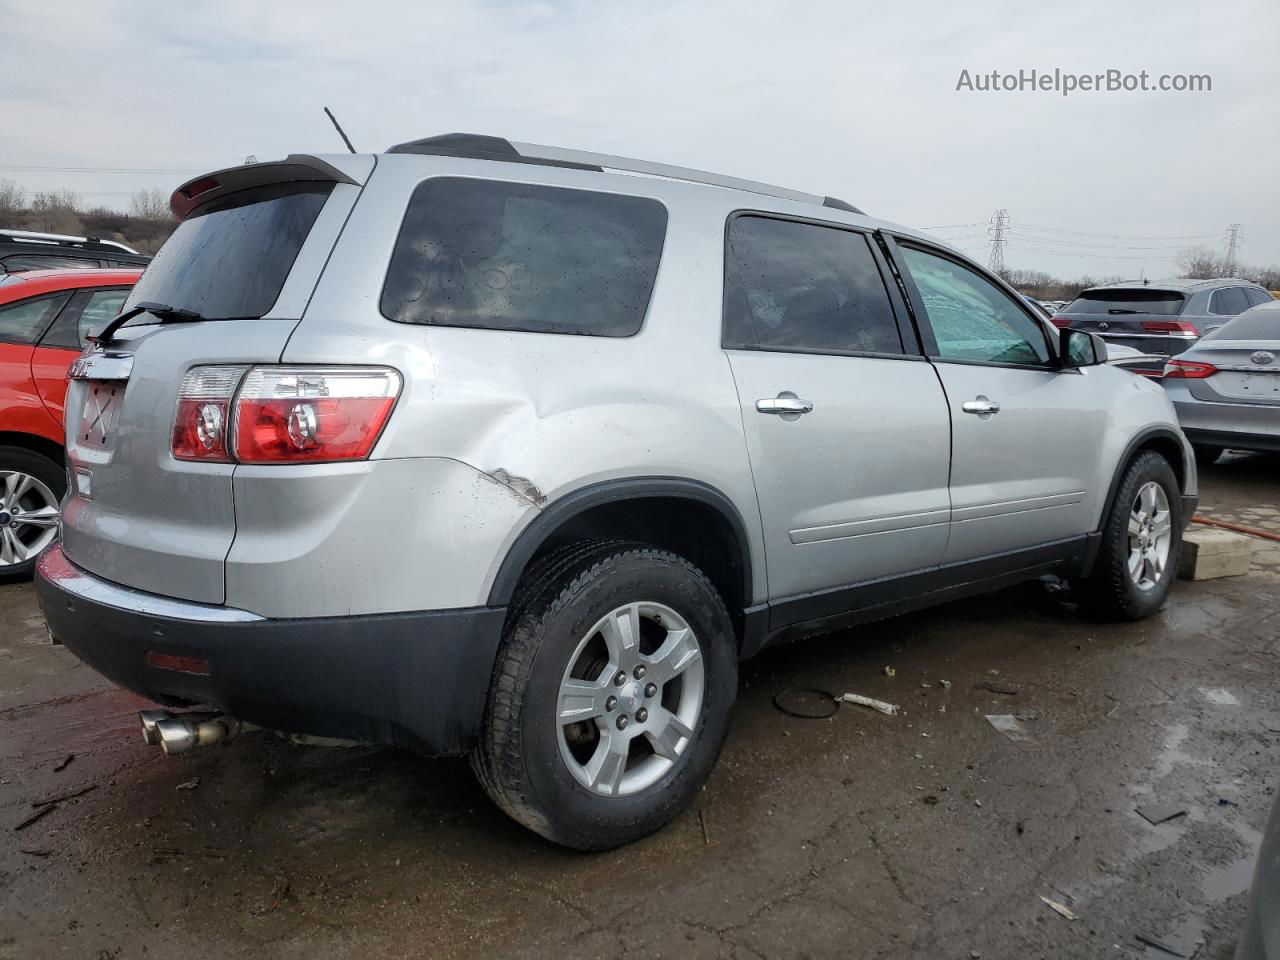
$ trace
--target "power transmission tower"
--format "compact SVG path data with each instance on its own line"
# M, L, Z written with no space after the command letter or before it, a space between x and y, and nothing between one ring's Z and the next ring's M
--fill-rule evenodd
M991 271L1002 277L1006 269L1004 255L1004 248L1007 241L1009 229L1009 217L1007 209L1001 208L992 215L988 232L991 238L991 245L988 266Z
M1238 222L1229 225L1226 235L1227 249L1225 271L1228 275L1234 275L1236 268L1241 226Z

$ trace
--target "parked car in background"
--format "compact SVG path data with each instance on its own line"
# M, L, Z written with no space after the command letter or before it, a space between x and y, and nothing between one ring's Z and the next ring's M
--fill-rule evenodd
M1036 312L1047 318L1053 316L1052 312L1040 301L1033 297L1024 294L1023 298L1027 303L1031 305Z
M1211 331L1186 351L1167 361L1161 380L1173 402L1184 432L1194 445L1200 463L1213 463L1226 448L1263 451L1280 451L1280 301L1268 300Z
M1149 378L1158 379L1162 377L1166 356L1146 354L1136 349L1114 342L1106 342L1107 362L1111 365Z
M103 268L142 269L150 262L150 258L121 243L99 239L15 230L0 229L0 274L43 269L80 269Z
M1103 617L1136 620L1159 610L1174 580L1184 522L1196 505L1196 464L1162 388L1106 365L1103 341L1081 331L1058 331L1000 279L953 249L831 198L640 161L460 134L402 143L379 155L297 156L221 170L185 183L171 198L179 224L112 325L74 367L66 438L74 487L63 504L62 537L40 556L36 589L52 635L109 678L166 706L208 704L210 713L147 712L144 736L172 753L223 740L239 720L281 730L395 744L435 755L467 755L492 800L521 823L563 845L604 850L652 833L690 804L716 764L736 696L738 663L773 642L836 629L1052 573L1072 579L1081 603Z
M141 272L135 270L76 269L32 271L0 276L0 580L29 577L37 554L55 537L59 501L65 491L64 444L64 401L69 367L85 346L85 335L92 326L105 326L118 311Z
M1180 279L1139 283L1129 282L1106 285L1085 290L1052 319L1056 325L1095 333L1107 340L1129 346L1148 354L1171 356L1182 352L1203 335L1253 306L1272 301L1270 293L1259 285L1245 280L1224 278L1203 280Z

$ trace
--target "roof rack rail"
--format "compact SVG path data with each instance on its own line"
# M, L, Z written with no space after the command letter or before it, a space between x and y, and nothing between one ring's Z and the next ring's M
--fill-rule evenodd
M734 189L804 203L809 203L862 215L863 210L836 198L816 195L758 182L725 176L695 169L622 157L550 146L510 141L504 138L478 134L450 133L406 142L389 147L386 153L432 155L522 163L595 171L611 170Z
M121 243L93 237L84 237L0 228L0 239L68 247L103 250L113 250L137 255L137 251Z

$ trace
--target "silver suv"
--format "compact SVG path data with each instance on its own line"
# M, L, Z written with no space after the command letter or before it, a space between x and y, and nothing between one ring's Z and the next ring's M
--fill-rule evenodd
M1073 579L1082 602L1110 617L1142 618L1159 608L1172 582L1184 523L1196 501L1195 461L1160 386L1102 363L1106 348L1089 333L1056 330L983 268L921 234L870 218L842 201L681 169L465 134L403 143L380 155L297 156L215 172L185 184L172 197L180 224L114 320L73 368L67 434L70 482L60 541L41 556L36 583L52 635L109 678L170 708L205 705L204 711L145 713L144 736L173 753L228 737L242 724L402 746L430 755L470 755L485 789L515 819L557 842L582 849L612 848L654 831L684 808L712 770L727 730L740 662L769 643L856 624L1051 573Z

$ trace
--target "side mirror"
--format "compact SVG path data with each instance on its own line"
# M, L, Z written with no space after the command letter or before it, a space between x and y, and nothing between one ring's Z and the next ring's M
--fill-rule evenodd
M1059 342L1059 358L1064 369L1071 369L1103 364L1107 362L1107 344L1099 335L1068 328L1060 331Z

